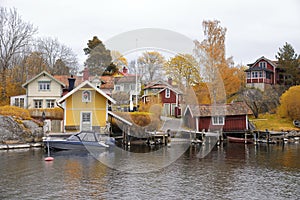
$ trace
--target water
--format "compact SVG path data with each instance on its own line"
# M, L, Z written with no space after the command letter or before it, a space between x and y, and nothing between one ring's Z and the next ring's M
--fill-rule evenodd
M225 144L221 147L216 147L204 158L197 158L197 149L193 148L188 149L180 158L170 165L157 171L137 174L124 172L108 168L88 153L76 153L60 152L52 155L56 159L52 162L45 162L44 158L48 155L41 149L0 151L0 168L1 172L0 187L0 199L300 199L300 144L288 144L283 147L279 145L261 145Z

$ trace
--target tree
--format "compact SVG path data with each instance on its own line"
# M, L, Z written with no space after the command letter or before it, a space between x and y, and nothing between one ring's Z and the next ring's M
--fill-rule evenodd
M14 67L18 70L13 70L15 71L14 76L15 74L17 81L18 79L18 77L23 77L22 81L23 83L27 80L33 77L38 74L44 70L48 70L49 68L49 67L46 60L43 58L42 53L38 52L33 52L26 56L20 64L20 65Z
M280 105L278 108L278 112L281 117L285 117L289 118L293 120L300 120L300 100L299 102L300 96L300 86L291 86L280 98Z
M57 59L54 65L52 70L53 74L58 75L69 75L70 73L70 69L65 63L62 59ZM73 72L72 75L74 72L73 70Z
M149 51L145 52L138 58L138 71L142 82L147 83L159 78L161 79L163 66L165 62L165 58L158 52L154 51L148 52Z
M35 33L36 33L37 29L33 27L33 25L29 23L23 21L15 9L7 9L0 6L0 61L1 83L1 103L8 103L7 92L7 81L6 83L7 70L14 66L14 60L16 55L22 51L29 43Z
M243 81L239 78L241 77L239 68L235 68L232 58L225 58L225 40L226 28L221 27L219 21L215 20L213 21L203 21L204 35L204 40L200 42L196 40L194 41L195 45L194 51L197 57L201 67L201 76L206 84L209 90L210 96L212 99L212 103L225 103L226 97L232 94L237 92L240 88Z
M112 51L111 50L112 61L115 66L116 64L116 67L120 70L124 68L122 67L128 67L128 63L126 58L118 51L114 51L116 50Z
M167 76L171 77L176 83L180 84L184 84L185 87L188 87L200 82L200 73L196 59L191 55L189 54L179 54L172 58L164 64L164 69L166 72Z
M96 37L98 36L94 36L93 39L88 41L87 45L88 47L84 49L85 54L89 56L88 57L86 60L85 64L88 68L91 75L100 75L104 73L107 67L111 64L112 60L111 53L110 55L110 50L106 49L105 45L102 43L103 42Z
M47 37L45 38L41 38L37 39L36 44L36 51L41 53L41 54L46 61L49 67L49 71L54 74L59 75L66 75L70 73L74 74L77 73L78 67L78 60L76 55L72 50L72 49L62 44L56 39L50 38L51 37ZM62 66L62 69L57 68ZM57 62L61 63L59 64L59 66Z
M280 82L284 84L285 85L295 85L300 84L300 74L299 63L300 57L296 54L294 49L290 44L286 43L285 44L281 49L280 47L278 53L277 51L276 59L278 59L278 68L280 69L279 74Z

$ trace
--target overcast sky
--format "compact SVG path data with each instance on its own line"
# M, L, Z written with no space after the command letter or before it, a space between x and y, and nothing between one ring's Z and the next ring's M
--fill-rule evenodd
M221 23L221 26L227 28L226 39L226 57L232 56L236 64L246 64L254 62L257 58L264 56L270 59L274 59L279 47L283 46L285 42L290 43L298 54L300 53L300 0L177 0L87 0L83 1L69 0L0 0L0 5L6 7L15 7L23 20L29 22L38 27L38 36L44 36L56 38L62 43L72 48L74 52L78 55L81 65L86 58L82 49L86 47L87 41L95 35L104 42L119 34L138 29L147 28L166 29L177 33L182 34L191 40L203 40L203 34L202 21L218 19Z

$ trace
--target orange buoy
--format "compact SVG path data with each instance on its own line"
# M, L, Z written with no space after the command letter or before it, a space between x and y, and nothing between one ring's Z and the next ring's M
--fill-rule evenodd
M52 157L47 157L43 160L48 161L53 161L55 159Z

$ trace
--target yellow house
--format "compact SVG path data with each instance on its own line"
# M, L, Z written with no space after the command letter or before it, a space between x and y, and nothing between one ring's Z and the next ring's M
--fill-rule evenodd
M100 89L88 81L85 81L57 101L57 103L64 111L64 132L76 132L84 130L90 130L100 132L100 130L106 126L108 119L108 108L109 102L116 103L114 99L113 99Z

